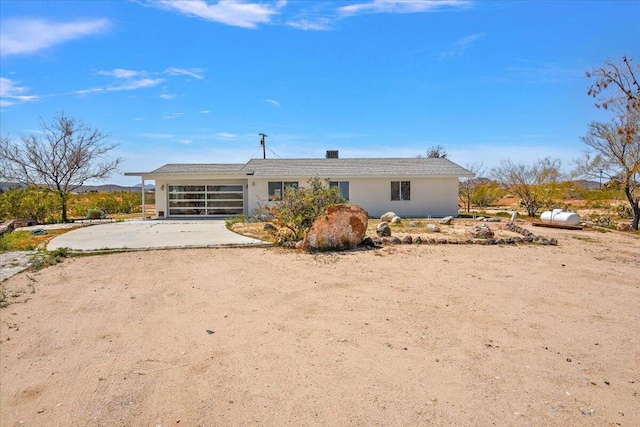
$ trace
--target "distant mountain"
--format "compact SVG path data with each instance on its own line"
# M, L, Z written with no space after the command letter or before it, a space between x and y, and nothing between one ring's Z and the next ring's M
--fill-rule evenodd
M103 185L85 185L78 188L75 192L78 193L101 192L140 192L141 188L141 184L133 186L121 186L113 184L107 184ZM5 182L0 182L0 191L5 191L11 189L24 188L27 186L19 183ZM146 191L151 191L155 189L154 184L147 184L145 187Z
M599 189L602 187L601 186L600 182L596 181L586 180L576 180L572 182L577 186L591 190Z

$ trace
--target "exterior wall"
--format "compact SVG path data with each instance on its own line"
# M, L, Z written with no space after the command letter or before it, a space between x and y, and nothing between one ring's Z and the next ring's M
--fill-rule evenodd
M349 181L350 202L358 205L367 211L370 217L378 217L391 210L403 218L416 218L454 216L458 215L458 177L432 178L348 178L332 177L331 181ZM268 205L268 182L279 180L272 177L268 179L248 177L247 196L248 202L246 213L252 214L255 209ZM405 201L391 201L391 181L411 181L411 200ZM309 177L286 178L281 181L298 181L300 187L305 186Z
M248 213L248 202L247 179L239 179L235 177L212 179L202 179L186 176L176 176L168 179L166 178L155 178L155 214L158 218L160 211L164 212L164 216L168 217L168 193L169 185L211 185L234 184L241 184L245 187L244 196L244 211Z

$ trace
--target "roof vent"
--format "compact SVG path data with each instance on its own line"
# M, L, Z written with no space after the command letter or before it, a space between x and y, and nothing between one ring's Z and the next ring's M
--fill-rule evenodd
M337 150L327 150L326 153L326 157L327 159L334 158L336 159L339 158L339 151Z

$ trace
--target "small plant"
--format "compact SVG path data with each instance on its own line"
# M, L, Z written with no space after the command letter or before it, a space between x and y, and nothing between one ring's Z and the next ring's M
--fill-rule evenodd
M249 222L249 218L248 215L243 213L244 214L239 214L229 218L225 219L225 223L227 227L228 228L229 228L233 225L239 223L244 223Z
M338 204L345 203L345 200L340 197L340 191L338 187L330 187L328 181L316 177L308 180L308 186L301 188L294 188L290 187L285 189L284 197L273 206L267 208L269 213L273 216L275 223L292 231L294 236L294 240L302 240L315 220L327 207Z

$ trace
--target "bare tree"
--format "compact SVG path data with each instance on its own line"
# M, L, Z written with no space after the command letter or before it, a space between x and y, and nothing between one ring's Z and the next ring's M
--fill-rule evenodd
M419 158L445 158L449 155L446 151L443 146L439 145L436 146L431 146L424 155L420 154L419 154L415 157Z
M612 110L616 116L609 122L590 122L587 134L581 139L588 147L584 157L577 161L578 173L584 176L594 177L604 175L608 177L620 179L624 191L633 212L632 229L638 230L640 219L640 190L639 186L640 176L640 84L637 79L640 74L640 67L633 64L633 59L624 56L621 64L608 61L601 67L585 75L597 79L588 89L588 94L596 99L596 107Z
M597 80L588 88L588 95L597 98L596 107L607 109L612 108L630 110L640 110L640 84L637 79L636 74L640 74L640 68L632 63L633 59L623 55L622 65L611 61L606 61L603 66L586 73L586 78L594 78ZM608 90L610 86L614 87L613 91Z
M105 179L116 170L122 159L108 159L107 155L116 145L106 143L108 135L98 130L85 126L81 120L66 116L62 112L48 125L41 119L41 136L29 135L16 142L8 137L0 137L0 177L8 181L44 186L56 192L59 197L63 223L67 220L67 203L72 192L90 179Z
M438 145L437 146L433 146L428 149L426 155L427 158L447 158L448 154L442 145Z
M483 163L475 162L471 164L466 164L465 168L474 174L475 178L463 178L459 185L459 196L466 211L470 213L470 209L475 191L482 182L481 175L485 173L485 171Z
M578 172L581 175L594 178L604 176L611 180L615 179L619 181L633 212L632 229L638 230L640 219L640 114L627 113L620 119L613 119L610 123L594 122L590 123L587 135L580 139L588 146L588 150L582 159L577 160Z
M510 160L504 160L500 163L500 167L494 168L491 173L503 186L519 197L529 216L534 217L539 209L544 206L549 204L551 185L557 182L560 176L560 160L547 157L536 161L532 164L514 163Z

